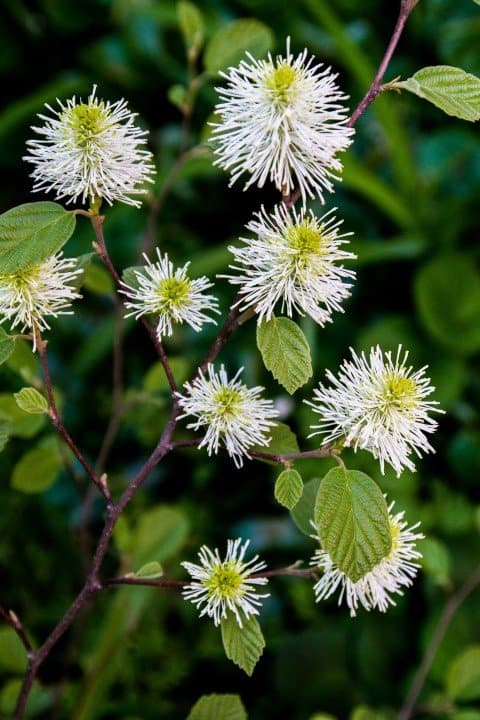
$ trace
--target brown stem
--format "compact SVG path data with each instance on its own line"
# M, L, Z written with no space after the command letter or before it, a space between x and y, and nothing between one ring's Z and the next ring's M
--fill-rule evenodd
M107 504L111 504L111 495L105 480L102 476L98 476L94 469L90 465L67 431L62 421L56 405L48 363L47 352L47 342L42 339L38 332L36 341L41 363L48 400L49 406L49 415L56 430L69 447L97 488L107 501Z
M121 287L122 282L120 277L110 258L105 242L103 231L104 216L90 214L89 217L97 239L94 248L114 279L118 287ZM174 394L177 390L177 386L161 341L158 338L155 331L146 319L142 317L140 321L147 331L158 354L171 389ZM120 300L123 304L123 299Z
M480 565L478 565L462 586L447 601L440 616L432 636L428 644L420 665L415 675L412 683L403 705L398 714L396 720L408 720L411 716L416 702L421 692L438 649L447 631L454 616L463 603L468 597L480 584Z
M209 363L212 363L216 358L227 341L238 325L238 322L240 314L237 304L240 298L240 294L238 294L235 299L229 312L222 328L214 341L208 351L198 369L196 375L206 370Z
M281 454L274 454L262 451L249 451L249 455L255 458L270 460L278 463L285 464L292 460L314 458L333 457L337 459L338 457L335 445L328 445L328 444L316 449L307 451L301 451L293 453Z
M360 117L381 92L381 85L383 79L399 41L409 16L415 6L419 0L402 0L399 14L391 38L373 81L367 92L353 112L348 122L348 127L353 127Z
M22 720L30 692L40 667L56 644L70 626L82 608L88 604L95 593L103 587L99 577L99 572L108 549L115 525L120 516L142 485L145 480L153 469L172 448L171 438L176 424L179 412L175 399L172 412L168 422L157 445L137 475L121 496L117 503L110 505L104 527L98 543L89 573L83 587L62 618L42 645L36 652L32 653L27 672L24 679L14 714L13 720Z

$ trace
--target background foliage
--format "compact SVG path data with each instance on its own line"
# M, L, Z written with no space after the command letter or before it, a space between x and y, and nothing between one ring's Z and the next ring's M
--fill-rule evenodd
M354 620L332 602L315 606L310 583L293 578L275 579L261 620L268 647L251 680L225 660L218 630L174 594L136 587L106 590L51 654L29 708L31 718L182 719L202 692L240 693L251 718L305 720L320 712L345 717L355 708L355 719L378 717L365 706L387 715L401 704L411 676L447 596L476 565L480 551L479 424L480 276L478 270L480 157L477 127L448 117L409 94L381 96L358 124L355 146L345 159L344 182L332 199L354 235L358 280L345 312L323 331L307 320L302 326L314 348L314 380L295 394L295 406L264 369L255 344L254 325L246 324L223 351L221 360L232 370L244 365L246 382L266 385L271 397L284 397L285 415L306 448L310 411L299 403L328 367L335 369L351 344L358 350L379 342L385 349L404 343L416 367L428 362L441 406L448 411L434 440L438 454L421 462L417 473L382 477L370 456L360 452L350 466L370 473L412 521L422 520L426 572L386 616L362 613ZM181 143L180 113L167 98L170 86L186 82L186 62L174 0L3 0L0 27L0 67L4 104L0 114L1 170L0 211L31 198L27 166L19 161L34 118L44 102L87 93L95 82L102 98L126 97L148 127L159 170L157 189L164 183ZM63 450L45 488L29 482L28 468L14 468L21 455L53 439L43 415L28 416L12 406L11 394L40 376L36 360L21 343L0 374L0 417L15 425L16 433L1 454L0 518L1 603L16 610L37 640L44 638L76 594L102 520L103 504L90 494L80 472ZM275 468L251 462L240 472L222 455L214 461L192 449L168 458L153 474L120 523L105 572L129 571L152 559L163 563L170 576L184 578L179 560L193 559L200 544L224 546L227 538L243 535L273 568L311 555L313 546L274 499ZM306 47L337 70L354 106L370 83L394 22L397 4L375 0L298 0L201 0L209 37L232 19L255 17L272 29L273 51L282 52L288 34L295 52ZM56 320L49 344L54 376L67 426L89 458L97 455L110 411L111 349L114 332L112 286L100 266L93 264L74 319ZM213 168L207 152L184 164L154 228L155 242L176 261L192 260L192 275L223 272L229 259L227 246L262 202L273 203L272 192L228 190L226 175ZM111 487L118 494L155 442L169 409L165 380L142 328L125 322L125 414L108 468ZM470 0L420 0L386 78L407 77L426 64L452 64L480 76L480 9ZM459 611L434 662L425 696L428 707L450 718L480 696L478 676L465 691L456 680L459 652L480 640L477 593ZM147 204L141 212L121 205L108 210L104 233L113 258L119 268L135 264L146 241ZM0 713L9 718L25 659L9 629L0 628ZM208 325L199 338L187 330L178 332L167 346L179 382L188 377L216 332ZM201 87L192 122L194 143L201 137L216 97L211 80ZM88 223L79 223L67 254L89 253L92 239ZM332 461L303 461L296 466L306 480L323 475ZM234 293L225 281L217 280L216 289L226 311Z

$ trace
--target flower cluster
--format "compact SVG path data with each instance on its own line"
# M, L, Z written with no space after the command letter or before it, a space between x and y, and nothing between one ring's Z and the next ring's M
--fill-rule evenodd
M48 317L56 317L62 314L71 314L70 307L72 301L80 297L73 283L83 271L77 268L77 263L75 259L65 259L60 253L33 267L15 271L11 273L0 273L0 323L9 322L12 329L19 326L21 333L28 329L32 331L34 350L36 346L37 334L50 327L46 319Z
M123 99L112 104L96 98L96 85L85 103L77 100L75 96L64 103L58 100L58 111L46 105L52 116L38 115L44 122L43 126L31 128L42 138L28 141L29 154L23 158L33 166L34 191L54 191L58 199L67 197L69 203L80 198L82 202L93 202L102 199L111 204L116 200L138 207L141 203L130 196L146 193L142 186L145 182L153 182L154 169L151 153L141 147L147 142L146 133L135 125L136 114L132 113Z
M321 325L331 321L332 311L342 311L341 302L350 295L351 279L355 279L355 273L338 263L355 258L354 254L341 249L349 233L339 234L340 222L329 212L319 219L311 212L289 210L283 205L278 205L270 215L263 208L246 227L256 236L252 239L242 238L244 246L240 248L229 247L237 264L229 266L239 274L226 276L232 284L239 285L241 298L238 303L241 310L252 307L258 315L258 322L270 319L277 304L290 318L295 310L301 315L308 315Z
M411 585L419 567L418 561L422 555L416 548L416 542L425 536L414 531L419 527L419 523L407 528L408 523L403 519L404 512L392 514L394 503L390 503L389 512L389 520L392 543L390 553L359 580L354 582L337 566L328 553L320 547L313 557L310 564L324 574L315 585L314 590L317 602L330 597L339 589L338 605L345 601L353 618L360 604L368 611L376 608L384 613L390 605L396 605L392 595L403 595L402 589Z
M425 375L426 366L416 371L407 363L408 355L400 345L394 358L390 352L383 353L380 346L370 349L368 357L362 352L359 356L351 348L352 360L344 360L337 378L328 369L325 373L333 386L327 387L320 383L314 394L314 402L307 402L321 418L320 424L311 426L314 431L309 437L324 433L324 443L339 440L346 446L368 450L379 460L382 474L386 463L390 463L399 477L404 467L415 471L415 466L411 458L412 452L421 458L421 453L435 452L426 437L437 429L437 422L429 416L429 412L443 412L436 407L438 402L425 399L435 390Z
M121 292L129 298L124 307L132 310L126 317L133 315L137 318L147 314L152 314L158 317L157 328L157 335L160 340L165 336L170 336L173 332L173 323L185 323L198 332L206 322L216 323L206 312L219 313L218 302L214 296L203 293L214 285L205 276L192 281L187 275L188 263L175 270L166 253L163 257L157 248L158 261L152 264L145 254L146 265L140 269L135 269L136 288L124 283Z
M217 453L222 443L238 468L243 465L243 457L249 457L248 449L255 445L267 445L269 441L268 432L275 423L271 420L279 416L271 400L259 398L263 387L249 388L239 380L243 367L230 381L223 365L217 374L212 364L208 364L207 377L201 370L192 383L185 383L186 395L178 394L178 402L183 412L180 418L192 416L197 419L186 427L197 430L205 426L206 432L199 444L200 448L206 446L208 454Z
M335 84L336 75L316 64L305 50L295 58L290 50L290 40L287 38L286 57L278 56L274 60L269 53L267 60L257 60L248 53L248 61L242 61L239 66L221 74L227 81L227 87L219 88L220 100L215 109L220 120L213 128L213 144L217 164L231 173L231 185L243 174L249 175L245 188L253 184L263 187L269 179L284 196L292 192L296 182L305 205L307 196L313 199L318 195L323 202L323 190L333 191L332 181L340 178L342 166L336 154L348 148L352 140L353 130L347 126L347 110L342 104L347 98Z
M253 615L258 615L261 600L269 596L269 594L256 594L256 587L268 584L266 577L252 577L263 570L267 567L263 561L257 562L258 555L245 563L244 558L249 544L248 540L242 544L242 538L228 540L226 557L222 561L217 548L212 552L206 545L202 546L198 554L201 565L185 562L181 563L194 580L187 584L183 591L184 598L191 601L198 608L203 607L199 616L207 615L213 619L216 626L220 624L222 619L226 619L229 612L233 613L239 626L242 627L242 614L246 620Z

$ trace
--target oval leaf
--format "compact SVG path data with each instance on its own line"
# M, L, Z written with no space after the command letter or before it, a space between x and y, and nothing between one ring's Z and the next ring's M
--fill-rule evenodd
M438 65L423 68L406 80L393 83L391 87L405 89L430 102L449 115L472 122L480 120L480 79L473 75L468 73L457 67Z
M257 326L257 345L261 353L266 368L271 371L276 380L291 394L306 383L313 373L309 345L303 332L297 324L288 318L280 317L272 317L269 321L265 321Z
M204 34L204 23L202 14L196 6L186 0L181 0L177 6L177 11L179 23L186 47L197 52L202 46Z
M33 436L42 428L45 423L46 419L45 415L30 415L18 407L14 397L7 393L0 394L0 421L9 423L9 434L16 437L29 438Z
M135 572L135 577L145 579L155 579L163 576L163 569L161 565L156 561L152 561L142 566L139 570Z
M232 661L250 676L251 676L256 665L263 652L265 643L260 626L255 616L252 616L248 619L243 620L243 627L240 628L233 614L229 614L226 619L221 620L221 627L222 639L226 655Z
M29 387L27 388L22 388L18 393L14 393L14 397L18 407L28 414L37 414L48 413L48 403L46 398L34 388Z
M193 707L188 715L187 720L247 720L247 715L239 695L225 694L220 695L214 694L202 696Z
M472 645L464 650L461 654L454 659L448 671L446 684L448 694L452 699L466 701L480 699L480 645Z
M75 228L76 218L74 214L65 210L61 205L53 202L37 202L20 205L0 215L0 264L2 272L6 274L41 263L61 249L71 236Z
M221 28L212 38L207 46L204 57L205 69L211 73L216 73L229 67L237 65L244 58L247 51L255 57L263 57L272 46L274 39L272 31L265 24L253 19L241 19L233 22Z
M49 488L55 481L62 466L61 459L59 453L57 439L52 436L36 447L24 454L14 468L11 480L12 487L25 493L39 493Z
M15 348L15 337L9 335L0 327L0 365L4 363L11 355Z
M376 566L391 550L391 535L386 502L381 490L371 478L359 471L348 470L338 467L328 472L321 482L315 505L315 523L317 527L321 544L336 564L354 583Z
M295 507L302 495L303 489L303 481L301 475L294 469L290 468L285 470L277 477L274 491L275 497L278 502L285 507L290 510Z

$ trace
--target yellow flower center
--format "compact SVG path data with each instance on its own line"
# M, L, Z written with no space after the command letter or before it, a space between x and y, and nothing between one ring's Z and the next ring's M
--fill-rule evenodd
M6 286L20 294L29 295L31 291L32 284L36 283L40 278L40 266L35 266L27 269L21 269L9 274L0 274L0 285Z
M171 313L184 307L188 302L190 298L190 293L191 281L187 278L178 278L172 277L161 281L158 286L156 294L157 310L158 313Z
M73 132L74 141L77 146L81 148L88 149L89 145L93 141L105 130L108 125L107 120L108 114L103 104L88 104L82 103L66 110L62 114L60 121Z
M242 398L238 390L227 387L222 387L214 394L214 401L217 406L216 412L215 414L224 418L225 419L235 418L238 413L238 409Z
M281 104L285 104L291 99L292 89L294 86L298 75L296 70L286 62L284 62L270 72L270 74L266 77L266 86L271 92L273 100Z
M312 227L310 223L306 219L301 225L293 225L288 228L286 235L288 243L289 252L285 254L284 261L289 261L292 265L292 272L296 273L300 273L310 266L314 256L317 259L321 257L322 250L324 245L322 233L318 228Z
M395 407L401 410L407 410L412 409L418 404L417 391L417 385L414 379L391 373L385 376L384 381L383 393L385 405L389 407Z
M210 597L215 596L225 599L235 600L241 593L239 590L243 582L243 578L236 563L231 561L225 562L213 569L211 576L203 582L208 592Z

